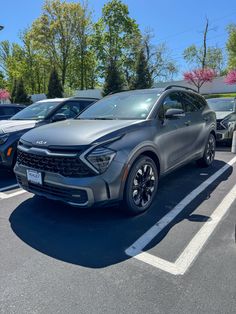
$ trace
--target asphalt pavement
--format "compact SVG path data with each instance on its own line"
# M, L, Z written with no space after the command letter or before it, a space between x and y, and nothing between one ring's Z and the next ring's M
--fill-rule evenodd
M235 234L236 212L236 157L227 149L222 147L217 150L215 164L209 168L199 168L193 163L178 170L160 181L158 194L153 205L147 213L134 217L127 217L119 207L83 209L74 208L61 203L37 197L18 188L12 173L1 170L0 177L0 313L161 313L235 313L236 305L236 251Z

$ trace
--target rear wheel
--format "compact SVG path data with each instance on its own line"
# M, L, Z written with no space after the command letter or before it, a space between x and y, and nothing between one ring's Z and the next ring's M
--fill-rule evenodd
M203 157L197 161L198 164L203 167L207 167L211 165L214 160L215 156L215 152L216 142L215 136L212 134L210 134L205 148Z
M139 214L145 211L149 208L152 203L157 191L158 183L158 173L157 168L153 160L146 156L141 156L134 164L132 167L127 180L124 193L124 198L123 203L127 212L130 214L135 215Z

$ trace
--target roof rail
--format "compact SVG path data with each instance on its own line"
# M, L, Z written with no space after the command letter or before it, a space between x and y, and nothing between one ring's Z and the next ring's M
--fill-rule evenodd
M188 90L190 90L196 93L197 93L197 91L191 88L183 86L177 85L169 85L163 90L165 91L172 88L182 88Z

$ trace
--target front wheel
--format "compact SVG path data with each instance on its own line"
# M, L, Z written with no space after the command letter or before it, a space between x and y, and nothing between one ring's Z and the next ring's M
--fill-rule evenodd
M141 156L134 164L132 167L127 180L124 193L124 197L123 204L126 210L129 214L136 215L142 213L148 209L151 205L156 194L157 189L158 185L158 173L157 168L153 160L146 156Z
M211 165L214 160L215 156L216 140L214 135L212 134L210 134L205 148L203 157L197 161L198 164L203 167L207 167Z

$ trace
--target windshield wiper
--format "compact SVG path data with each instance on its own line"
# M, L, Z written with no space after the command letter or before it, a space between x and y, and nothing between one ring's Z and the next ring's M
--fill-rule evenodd
M77 117L76 119L87 120L114 120L117 118L105 117L92 117L94 118L90 117L86 118Z

